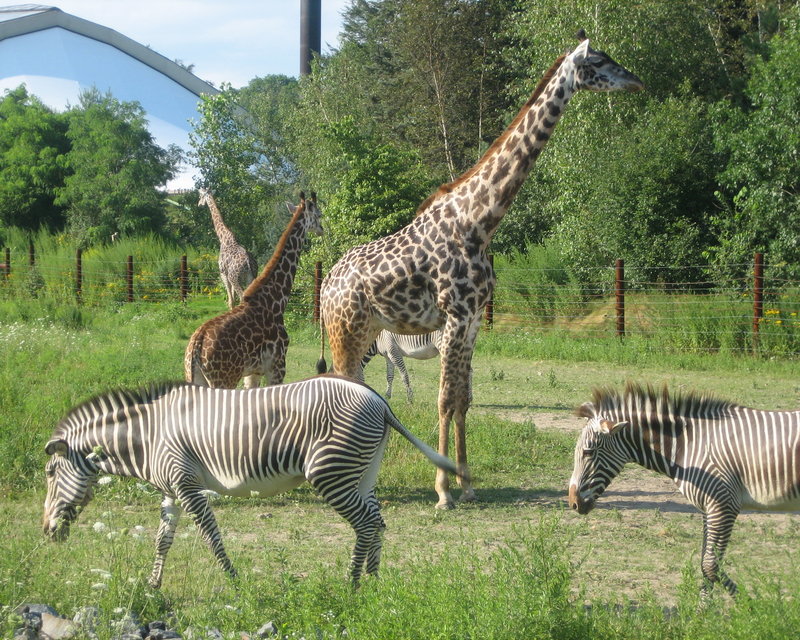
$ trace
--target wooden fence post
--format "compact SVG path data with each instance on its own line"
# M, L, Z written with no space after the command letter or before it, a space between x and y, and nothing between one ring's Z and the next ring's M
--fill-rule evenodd
M322 265L321 261L315 262L314 279L313 311L313 322L318 325L320 321L321 313L320 307L321 305L321 294L322 272Z
M615 297L616 327L616 336L623 338L625 335L625 306L624 302L625 294L624 271L624 259L617 259L615 266Z
M134 299L133 286L133 256L129 255L127 258L126 274L127 288L127 301L132 303Z
M187 298L188 292L188 279L187 256L182 254L180 262L180 296L181 302L185 303Z
M485 317L486 325L489 329L493 328L494 308L494 304L493 297L494 291L492 291L486 305L485 310ZM493 254L488 254L487 256L490 266L490 268L493 272Z
M79 247L76 251L76 265L75 286L75 290L76 300L79 305L82 301L82 251Z
M761 320L763 317L763 253L755 253L754 260L753 311L753 323L752 327L753 341L753 352L757 353L759 346L759 329Z

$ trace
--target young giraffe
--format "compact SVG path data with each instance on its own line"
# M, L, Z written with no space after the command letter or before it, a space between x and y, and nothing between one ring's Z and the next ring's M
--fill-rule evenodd
M465 418L469 403L471 359L482 312L495 284L494 274L486 255L487 247L497 227L550 136L572 94L581 89L595 91L640 90L643 86L639 79L602 52L591 49L581 29L578 48L556 60L514 120L474 166L453 182L442 186L421 205L413 222L394 234L351 249L334 266L323 282L321 310L332 352L334 373L363 379L362 358L382 328L396 333L419 334L443 328L440 384L438 402L439 426L439 452L447 455L450 421L455 421L454 440L464 502L476 499L468 475L465 435ZM447 474L437 473L435 486L439 497L437 508L453 508Z
M310 200L306 200L303 193L288 225L278 242L272 257L259 276L245 291L241 303L229 311L209 320L197 329L191 337L185 353L184 368L186 381L207 386L221 388L235 388L241 378L245 378L245 388L257 387L262 375L267 377L267 384L281 384L285 374L285 356L289 341L282 317L290 294L300 255L308 231L318 234L322 233L321 214L316 202L316 194L312 192Z
M217 236L220 242L220 252L218 261L221 278L227 294L227 305L229 309L233 308L236 296L241 302L244 290L256 276L258 272L258 265L252 254L239 244L234 235L224 223L216 201L209 190L201 188L198 206L207 205L210 209L213 225Z

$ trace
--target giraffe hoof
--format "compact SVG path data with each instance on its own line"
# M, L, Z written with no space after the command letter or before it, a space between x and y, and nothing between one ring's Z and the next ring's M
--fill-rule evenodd
M465 489L459 497L459 502L476 502L477 498L473 489L469 488L470 489Z
M443 510L451 510L455 508L455 504L451 497L446 499L441 499L435 506L436 509Z

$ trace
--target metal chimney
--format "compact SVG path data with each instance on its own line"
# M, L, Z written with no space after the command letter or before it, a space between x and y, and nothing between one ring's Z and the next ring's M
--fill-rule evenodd
M313 53L319 54L321 50L321 0L301 0L301 22L300 45L300 75L310 75Z

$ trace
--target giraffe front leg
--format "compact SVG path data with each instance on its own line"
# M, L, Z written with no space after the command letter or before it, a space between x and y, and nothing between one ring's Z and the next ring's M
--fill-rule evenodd
M161 505L161 519L156 537L156 555L153 567L148 583L152 588L157 589L162 585L163 572L166 556L173 542L175 532L180 515L180 508L175 505L175 498L165 495Z
M448 456L449 446L449 425L452 418L453 412L448 403L448 397L440 387L439 402L439 441L438 452L444 456ZM437 504L435 505L437 509L449 510L455 508L455 503L450 493L449 476L445 470L437 469L435 485L435 489L439 497Z
M459 472L457 482L462 489L462 493L459 497L459 502L473 502L477 499L470 480L471 475L467 461L465 421L466 423L466 409L457 408L454 414L454 439L456 451L456 462ZM463 393L466 397L467 392Z

